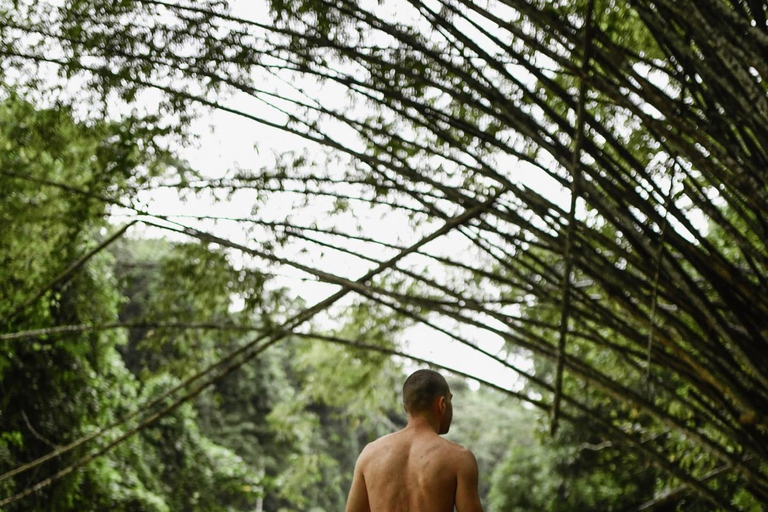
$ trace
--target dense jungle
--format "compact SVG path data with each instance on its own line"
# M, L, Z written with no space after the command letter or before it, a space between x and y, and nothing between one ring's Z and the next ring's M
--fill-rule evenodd
M406 425L400 394L407 373L427 366L445 374L454 394L454 421L447 438L472 450L479 465L481 500L486 511L764 511L768 505L768 5L760 0L400 0L389 2L346 0L60 0L0 0L0 488L0 511L342 511L357 457L366 444Z

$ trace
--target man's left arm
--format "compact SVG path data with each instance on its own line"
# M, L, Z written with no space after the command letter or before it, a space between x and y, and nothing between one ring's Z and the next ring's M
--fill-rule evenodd
M478 486L478 468L476 460L473 454L469 450L464 450L459 457L457 472L457 483L455 499L455 505L457 512L483 512L483 508L479 497Z

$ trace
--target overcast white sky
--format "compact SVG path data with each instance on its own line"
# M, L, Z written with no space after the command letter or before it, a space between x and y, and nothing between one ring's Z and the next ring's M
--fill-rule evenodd
M286 151L300 151L306 149L312 154L319 150L299 138L225 112L217 111L202 116L192 128L200 137L195 147L183 149L182 155L198 169L210 177L222 177L235 168L256 169L272 163L274 154ZM402 339L406 351L420 357L479 376L503 386L520 386L515 373L496 362L426 326L420 325L407 330ZM228 200L213 201L206 197L180 199L175 189L161 189L147 194L142 198L150 203L150 211L157 214L186 215L208 215L220 217L249 217L255 201L254 191L237 192ZM405 245L418 240L405 215L389 214L382 218L381 212L364 207L354 209L347 218L339 217L334 224L353 233L362 216L368 236ZM315 251L305 260L317 268L355 279L370 269L370 264L356 258L331 251ZM323 299L337 290L335 286L309 280L299 271L286 267L279 271L278 283L289 288L310 305ZM284 220L289 213L296 224L309 224L322 214L328 204L296 210L284 196L277 197L259 209L258 217L270 220ZM219 236L252 245L242 224L226 222L198 222L180 217L178 221L210 231ZM432 253L451 254L461 260L461 251L468 250L468 244L459 235L452 235L431 243L428 247ZM492 353L500 351L504 345L496 335L477 329L463 327L460 333ZM550 197L555 194L566 200L568 191L552 188L551 182L529 183L537 188L550 188ZM138 227L133 234L160 235L159 231ZM529 368L527 361L519 360L514 363ZM534 177L529 175L528 182Z

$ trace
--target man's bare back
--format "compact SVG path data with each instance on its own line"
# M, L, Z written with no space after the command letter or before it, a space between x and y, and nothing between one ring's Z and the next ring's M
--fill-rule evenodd
M477 466L473 454L461 446L441 438L433 431L424 429L420 433L406 429L381 438L367 446L359 458L354 477L353 489L364 486L369 508L350 508L352 496L347 511L394 512L453 512L455 504L459 512L478 512L482 510L477 493Z
M478 470L476 461L472 453L459 445L444 439L438 433L446 433L452 416L451 395L449 390L445 395L435 400L433 409L416 413L410 410L407 428L385 436L367 445L358 458L347 505L346 512L453 512L455 505L457 512L483 512L478 493Z

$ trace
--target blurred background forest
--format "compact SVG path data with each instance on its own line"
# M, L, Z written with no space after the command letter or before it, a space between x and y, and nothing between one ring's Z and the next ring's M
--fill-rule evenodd
M768 121L768 5L758 0L538 0L361 2L354 0L200 1L130 0L0 1L0 481L0 511L343 511L355 460L365 443L405 425L399 390L408 371L428 365L445 372L454 393L454 422L448 438L470 448L479 460L481 497L486 511L762 511L768 506ZM245 140L247 158L216 160L203 133L210 123L223 139Z

